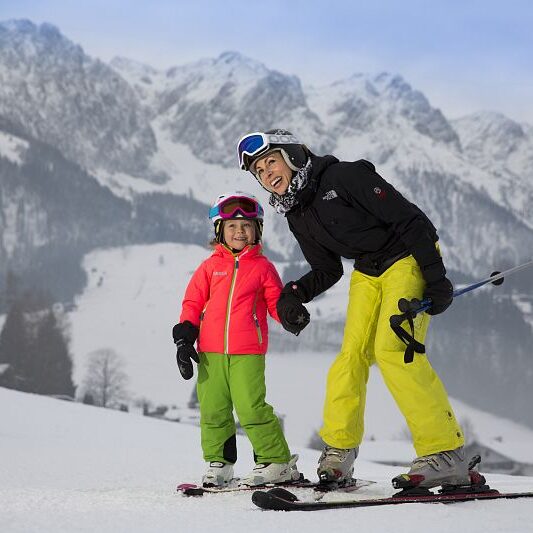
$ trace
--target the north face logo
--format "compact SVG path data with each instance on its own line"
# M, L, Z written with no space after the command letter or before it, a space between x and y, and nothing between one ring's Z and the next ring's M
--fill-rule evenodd
M379 187L375 187L373 190L373 191L380 199L384 199L386 196L386 192L382 189Z
M214 271L213 274L213 276L223 276L227 275L227 272L225 271Z
M338 197L338 196L335 190L331 190L327 192L326 193L322 199L325 200L331 200Z

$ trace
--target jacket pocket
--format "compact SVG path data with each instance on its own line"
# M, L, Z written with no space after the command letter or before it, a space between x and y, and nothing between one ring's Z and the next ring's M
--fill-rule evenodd
M257 315L254 312L253 317L253 318L257 334L259 344L261 345L263 342L262 334L259 322Z
M200 338L201 333L204 320L207 307L207 303L201 312L200 315L199 331L198 338Z

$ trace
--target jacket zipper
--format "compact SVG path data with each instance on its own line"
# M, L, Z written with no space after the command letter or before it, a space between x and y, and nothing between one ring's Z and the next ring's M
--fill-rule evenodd
M229 354L229 332L231 313L231 307L234 290L239 266L239 258L237 255L234 259L234 268L230 290L228 297L227 309L226 316L226 320L224 336L224 354Z

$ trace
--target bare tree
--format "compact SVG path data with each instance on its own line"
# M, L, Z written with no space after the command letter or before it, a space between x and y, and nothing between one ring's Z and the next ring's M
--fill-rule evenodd
M124 369L125 364L122 358L113 350L109 348L103 348L93 352L88 355L87 369L83 385L84 394L90 394L94 400L95 405L106 407L112 405L117 405L127 397L126 387L128 381L128 377Z

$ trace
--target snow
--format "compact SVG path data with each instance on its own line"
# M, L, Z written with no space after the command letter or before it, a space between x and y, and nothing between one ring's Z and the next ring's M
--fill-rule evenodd
M154 154L151 160L151 168L156 173L164 173L168 175L169 181L162 183L157 183L146 180L121 172L111 172L101 168L94 171L94 175L102 185L111 189L115 195L122 197L129 198L135 193L139 194L155 192L187 195L192 192L197 199L210 203L214 200L213 192L213 182L217 184L217 191L230 190L251 190L257 193L257 186L250 174L234 168L225 168L221 166L203 162L195 157L188 146L182 143L172 141L168 130L163 123L163 119L159 118L153 120L152 127L156 138L158 149Z
M525 531L531 528L533 509L529 501L473 502L448 506L440 505L332 511L312 514L290 514L259 511L250 501L250 493L206 496L200 499L185 498L174 492L177 482L198 482L204 467L199 444L199 429L194 424L158 420L127 413L0 389L0 532L86 532L203 531L215 529L220 532L322 531L333 523L337 532L351 532L359 519L367 531L390 531L411 533L416 519L417 529L447 532L460 525L471 532ZM81 383L87 353L102 347L111 347L125 358L132 396L144 396L156 402L177 406L171 412L184 418L191 413L185 408L195 382L182 380L176 367L170 331L179 314L181 299L191 273L210 252L196 245L156 244L94 251L83 260L89 283L70 316L76 383ZM267 358L267 399L282 416L291 452L300 454L299 467L308 477L314 478L318 452L306 448L312 435L320 426L326 374L335 352L268 353ZM388 466L371 461L406 464L416 455L406 436L405 424L375 367L369 381L365 422L366 434L357 463L357 476L379 482L353 495L362 498L391 495L390 478L402 471L402 467ZM473 408L456 400L451 401L460 421L468 419L478 440L508 455L533 463L533 430ZM312 316L321 309L344 308L346 276L328 295L313 302ZM533 478L487 475L489 482L501 490L526 491L533 490ZM237 475L242 475L252 468L252 450L246 438L238 437ZM310 497L303 490L299 497ZM346 495L327 495L337 499Z
M87 355L97 349L110 347L125 359L132 397L147 397L154 402L185 407L195 383L182 381L176 368L174 347L171 337L171 328L179 319L182 298L191 274L210 253L209 249L194 245L164 243L94 251L85 257L84 265L88 278L88 286L76 301L76 308L69 315L71 326L71 348L74 358L74 381L82 383ZM324 390L327 371L336 354L329 352L304 352L267 353L268 398L277 411L285 415L286 431L291 444L306 447L314 431L320 428ZM366 438L398 442L393 460L407 462L415 455L411 445L403 446L405 423L377 371L374 367L370 377L365 424ZM469 420L478 439L489 446L504 437L503 447L516 443L515 457L533 464L533 430L473 408L455 399L453 403L459 421ZM308 305L312 318L336 313L339 320L346 306L350 271L348 267L343 279L322 297ZM376 459L370 439L361 452L363 458ZM276 323L270 327L288 336ZM304 341L309 331L304 330L299 338ZM523 451L529 447L531 452L525 456Z
M232 83L232 99L239 102L253 86L257 84L259 80L268 74L267 67L252 59L246 58L235 52L225 52L215 59L204 60L173 68L167 72L167 76L171 79L174 86L189 86L185 99L189 103L197 102L202 103L214 99L218 94L222 86L228 83ZM207 69L214 78L207 78L205 74ZM217 80L214 84L213 79Z
M252 504L249 492L189 498L174 493L177 482L196 482L204 468L199 449L199 429L192 426L146 418L115 411L8 390L0 388L0 404L9 408L0 410L0 454L2 458L0 481L0 530L11 533L36 531L57 533L88 532L218 531L222 533L288 531L320 532L333 525L336 532L352 532L357 523L364 523L365 531L412 532L415 520L419 531L447 532L458 527L472 532L529 531L533 514L531 501L469 502L452 506L419 504L396 507L291 514L261 511ZM377 484L362 489L352 496L361 498L385 496L391 493L390 478L400 472L401 468L384 466L357 459L357 476L375 480ZM502 476L487 476L490 483L502 490L525 491L533 489L533 478ZM313 478L318 452L298 447L292 450L300 455L299 468ZM252 465L250 447L242 436L237 438L240 457L236 472L242 476ZM299 491L300 498L309 498L307 491ZM325 498L338 499L347 495L332 495Z
M25 152L29 147L29 142L2 131L0 131L0 157L3 157L16 164L21 165L23 161L23 156Z
M110 61L110 66L122 76L136 91L145 105L153 105L159 92L163 91L165 84L165 78L164 73L155 69L150 66L134 60L122 57L115 57Z

